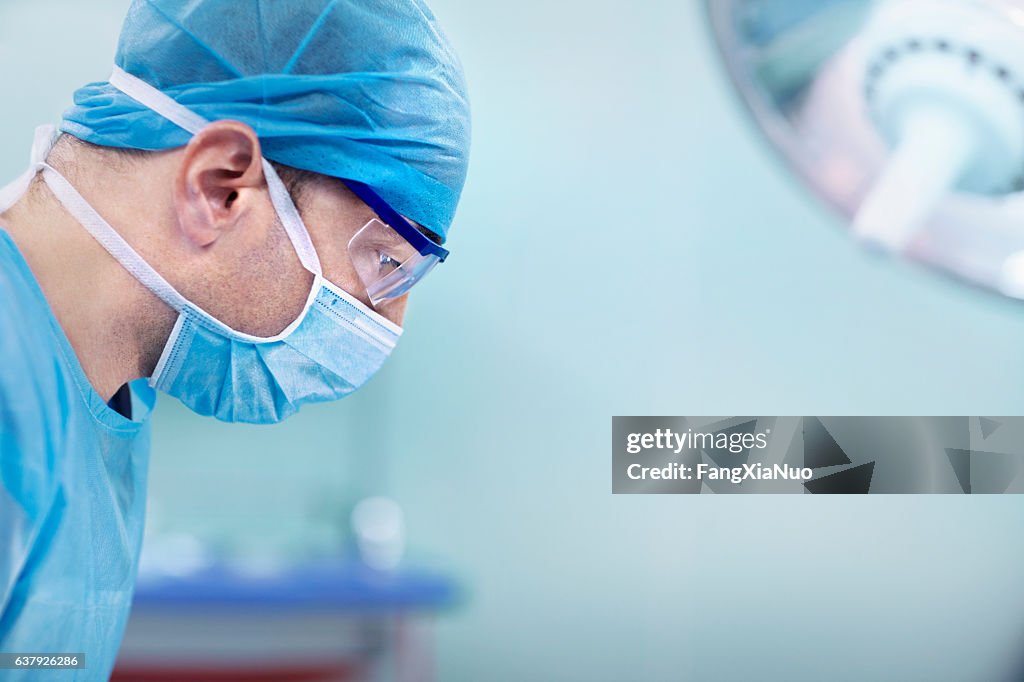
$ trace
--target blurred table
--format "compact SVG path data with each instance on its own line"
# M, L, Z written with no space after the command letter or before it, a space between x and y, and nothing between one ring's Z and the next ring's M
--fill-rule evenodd
M113 682L224 682L238 680L257 682L426 681L433 678L432 620L435 614L455 603L459 594L454 580L440 573L406 568L383 573L351 561L328 561L282 570L240 571L219 565L184 577L140 577L119 658L112 678Z

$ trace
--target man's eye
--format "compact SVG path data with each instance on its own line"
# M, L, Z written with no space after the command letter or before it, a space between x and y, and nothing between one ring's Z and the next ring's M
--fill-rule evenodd
M385 253L381 252L379 263L382 270L393 270L398 268L401 266L401 262L393 258Z

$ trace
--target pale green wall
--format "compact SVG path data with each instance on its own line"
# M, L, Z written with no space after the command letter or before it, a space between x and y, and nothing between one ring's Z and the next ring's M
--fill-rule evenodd
M889 679L988 678L1024 641L1024 506L1020 499L901 498L875 499L613 497L609 491L611 414L1002 414L1022 410L1024 308L984 296L918 270L866 258L846 239L833 217L788 177L737 108L714 59L696 1L438 2L433 3L463 55L474 99L475 139L472 174L451 243L454 256L415 296L404 339L384 372L358 398L311 410L277 428L230 427L194 418L167 399L156 415L152 476L153 519L163 528L187 530L243 555L302 552L331 545L329 519L362 493L385 491L403 502L417 553L453 566L466 578L472 599L439 628L442 680L629 680L786 678L863 678L883 669ZM105 78L124 1L0 2L0 98L6 103L0 135L0 170L10 177L21 168L35 120L57 116L76 84Z

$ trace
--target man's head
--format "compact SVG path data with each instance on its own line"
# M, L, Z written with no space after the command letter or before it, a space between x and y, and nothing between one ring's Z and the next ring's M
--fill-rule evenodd
M127 14L116 64L214 124L194 136L108 83L91 84L75 94L76 106L66 113L62 130L90 145L59 144L87 154L117 155L140 170L133 175L154 197L154 217L172 218L167 234L155 234L161 252L144 256L183 293L227 324L251 333L276 333L301 310L310 277L302 269L269 201L261 155L273 162L294 194L328 279L365 302L365 294L346 251L351 236L376 215L344 187L341 178L366 184L426 233L445 240L465 177L469 138L468 105L459 62L428 8L415 0L245 0L136 0ZM397 300L380 312L400 320L405 300ZM258 311L262 302L282 313Z
M132 191L143 207L141 214L129 215L118 224L123 236L187 298L235 330L262 337L277 335L300 314L310 291L312 275L303 268L270 200L258 137L248 125L232 121L214 122L182 148L159 153L99 147L65 134L54 149L50 162L85 193L94 196L114 184L132 184ZM322 263L324 278L372 307L346 248L354 235L376 215L336 178L274 164L300 213ZM404 318L407 296L375 305L376 311L400 326ZM432 240L440 237L424 230Z
M97 271L104 306L98 315L81 310L83 301L95 309L95 299L65 288L63 324L77 333L74 348L91 366L86 376L108 396L122 383L141 376L201 414L229 421L272 423L285 418L305 404L339 399L358 389L379 370L399 339L406 292L449 253L443 247L468 168L469 114L460 64L429 10L417 0L134 0L126 20L111 80L78 90L56 147L43 149L47 136L37 132L36 159L49 150L49 167L40 166L43 182L4 217L17 226L35 222L67 228L70 217L96 239L47 258L46 244L33 245L51 270L50 282L67 280L61 257Z

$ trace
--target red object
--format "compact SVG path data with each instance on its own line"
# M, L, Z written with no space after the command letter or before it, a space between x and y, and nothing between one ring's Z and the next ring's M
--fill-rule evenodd
M359 666L353 663L339 662L335 664L324 664L301 667L292 665L286 666L265 666L258 669L198 667L183 665L179 667L170 665L162 666L148 665L136 668L119 664L110 678L110 682L218 682L347 682L361 679Z

